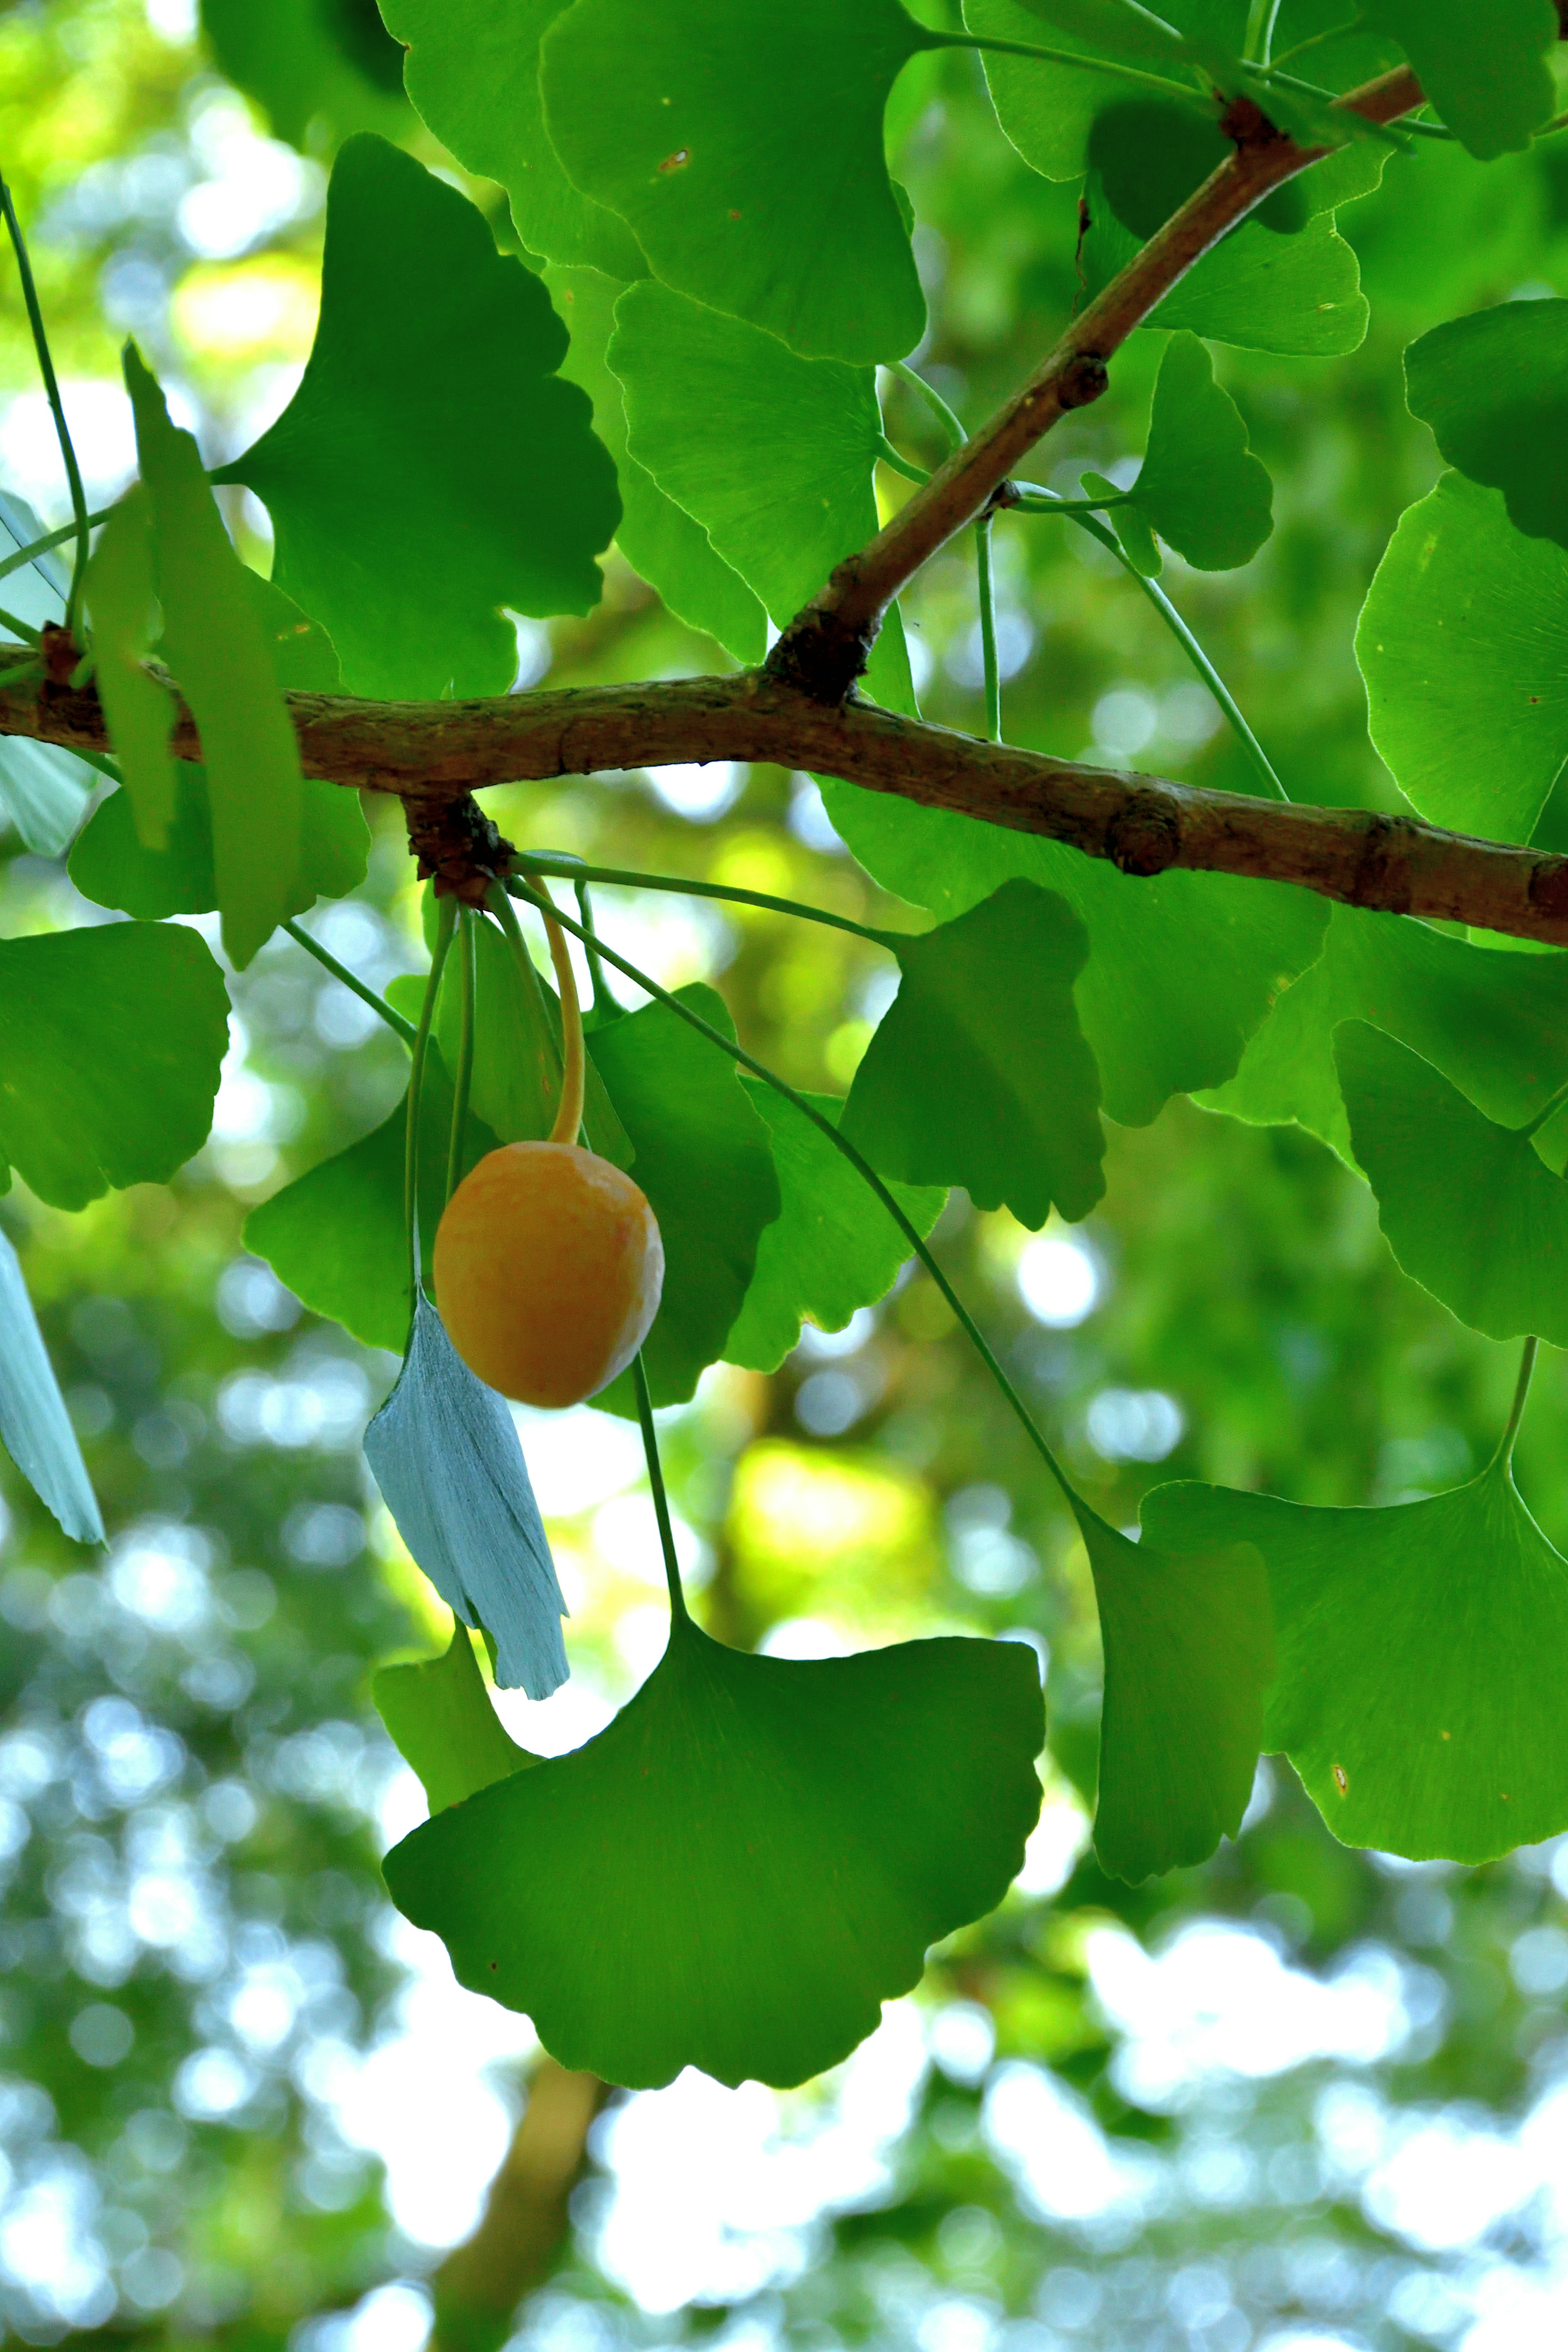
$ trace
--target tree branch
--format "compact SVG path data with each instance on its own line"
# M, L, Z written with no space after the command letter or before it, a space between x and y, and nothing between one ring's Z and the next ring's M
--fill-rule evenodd
M789 624L768 657L771 672L821 700L837 701L862 672L887 606L921 567L954 534L981 513L1035 443L1067 412L1096 401L1108 387L1107 361L1187 271L1273 190L1331 152L1324 147L1304 149L1278 131L1249 99L1238 99L1228 108L1221 124L1237 150L1178 210L1076 320L1031 378L963 448L953 453L868 546L840 562L815 599ZM1425 103L1421 88L1409 69L1401 68L1337 100L1341 109L1382 124Z
M483 700L397 704L300 693L288 695L306 773L338 784L394 793L405 803L412 837L496 842L468 794L490 784L710 760L760 761L828 775L972 818L1062 842L1141 877L1180 867L1296 885L1344 903L1568 946L1568 858L1455 835L1406 817L1268 801L1064 761L907 719L855 699L829 707L763 670L724 677L538 691ZM94 691L6 685L0 671L0 731L95 751L109 748L103 716ZM174 744L181 757L200 756L194 721L182 710Z

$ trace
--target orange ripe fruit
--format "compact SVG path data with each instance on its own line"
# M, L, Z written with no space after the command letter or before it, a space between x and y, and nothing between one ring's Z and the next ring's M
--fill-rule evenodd
M572 1143L524 1140L504 1146L481 1159L452 1194L439 1223L433 1253L438 1307L454 1347L476 1375L506 1396L531 1405L559 1409L577 1403L602 1390L632 1360L658 1312L664 1272L664 1252L658 1224L643 1192L607 1160Z

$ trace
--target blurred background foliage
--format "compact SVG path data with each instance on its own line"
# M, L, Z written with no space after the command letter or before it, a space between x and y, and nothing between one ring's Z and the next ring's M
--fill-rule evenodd
M401 1087L400 1052L360 1003L280 937L241 979L215 1138L170 1190L117 1193L69 1220L14 1192L5 1202L112 1530L106 1558L69 1547L3 1462L0 1794L0 2319L6 2339L273 2352L416 2352L419 2345L580 2352L666 2344L966 2352L1310 2352L1423 2346L1530 2352L1568 2333L1568 1843L1479 1872L1396 1864L1338 1848L1282 1767L1263 1766L1244 1832L1207 1867L1132 1893L1100 1877L1085 1848L1099 1658L1085 1564L1068 1521L921 1275L838 1335L812 1333L775 1378L719 1369L665 1428L687 1561L709 1623L729 1640L802 1655L950 1628L1031 1641L1049 1675L1047 1804L1017 1891L935 1958L925 1986L837 2075L790 2095L682 2082L626 2100L538 2062L526 2024L455 1990L439 1948L389 1911L376 1862L423 1804L366 1702L371 1665L446 1630L363 1470L358 1440L394 1364L306 1315L238 1240L247 1207L383 1117ZM1188 1474L1331 1503L1382 1503L1449 1485L1487 1456L1507 1405L1512 1355L1460 1328L1394 1267L1365 1190L1316 1141L1174 1105L1148 1130L1112 1130L1109 1195L1087 1227L1033 1235L954 1200L936 1244L1099 1507L1125 1525L1151 1484ZM214 463L243 446L288 398L313 331L325 161L349 131L374 127L470 189L509 241L498 192L464 180L408 111L371 0L15 0L0 13L0 156L17 193L94 498L112 495L132 462L116 345L133 331ZM1397 514L1435 478L1435 451L1403 405L1400 347L1439 319L1519 292L1568 292L1568 142L1485 169L1426 142L1344 216L1373 304L1364 349L1337 363L1216 354L1278 488L1275 537L1243 572L1165 575L1298 798L1391 807L1350 651L1355 612ZM921 365L973 425L1052 338L1075 301L1076 193L1033 176L998 132L970 57L919 59L891 110L934 319ZM1175 646L1101 551L1049 518L998 522L1006 727L1018 740L1245 791L1248 773ZM846 856L807 779L713 768L523 787L490 796L502 828L541 848L771 890L908 927ZM626 1424L589 1411L522 1422L570 1601L574 1683L543 1708L508 1701L512 1729L547 1752L591 1733L652 1664L665 1621L640 1454ZM842 1091L891 990L889 961L858 940L760 912L605 889L605 929L665 982L716 979L747 1040L798 1084ZM521 684L680 674L717 661L615 557L588 621L519 627ZM310 919L330 949L376 987L423 964L418 903L394 809L379 808L367 890ZM969 566L958 551L936 561L906 604L927 710L977 726L981 660ZM62 493L12 273L0 273L0 481L58 520ZM1137 458L1160 341L1148 337L1118 361L1110 398L1062 425L1037 461L1058 488ZM1552 1537L1568 1544L1568 1380L1547 1354L1519 1451L1521 1486ZM6 936L106 917L8 837L0 895ZM931 457L928 421L891 386L889 427L910 454ZM263 566L260 510L237 501L228 519Z

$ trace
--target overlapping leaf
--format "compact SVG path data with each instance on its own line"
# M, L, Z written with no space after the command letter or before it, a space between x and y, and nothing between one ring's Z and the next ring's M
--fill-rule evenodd
M1523 956L1500 953L1438 932L1414 919L1335 906L1321 959L1284 993L1248 1046L1235 1080L1205 1097L1205 1106L1257 1124L1298 1122L1352 1160L1352 1148L1333 1055L1333 1032L1345 1020L1363 1019L1409 1046L1449 1078L1490 1120L1519 1126L1539 1110L1565 1075L1563 1037L1568 1034L1568 955Z
M901 359L920 341L926 314L909 237L883 159L883 112L896 76L910 58L934 41L894 0L863 0L849 37L838 0L668 0L652 14L637 0L580 0L552 24L542 43L542 84L548 135L574 185L626 220L658 278L702 303L770 331L802 353L866 363Z
M641 1351L655 1403L683 1402L692 1395L700 1371L721 1357L754 1273L761 1234L780 1213L781 1197L767 1130L731 1065L674 1013L657 1003L591 1034L588 1051L635 1150L634 1176L652 1207L663 1239L666 1271L660 1307ZM721 998L708 986L693 983L676 993L706 1021L731 1038L734 1027ZM629 1375L623 1375L597 1402L612 1410L633 1411Z
M845 1328L857 1310L886 1296L909 1254L908 1241L855 1169L793 1104L760 1081L742 1076L742 1084L770 1131L782 1204L779 1216L761 1232L752 1277L723 1349L725 1360L762 1371L774 1371L798 1342L805 1321L828 1332ZM922 1237L930 1234L946 1201L945 1190L892 1182L889 1185ZM837 1122L844 1106L837 1097L813 1094L806 1097L822 1115Z
M498 1684L522 1688L532 1700L545 1699L566 1680L568 1671L560 1625L565 1608L512 1417L504 1401L475 1375L455 1350L437 1309L420 1290L406 1357L395 1386L365 1433L364 1454L407 1549L463 1625L486 1631L494 1643Z
M1494 0L1481 12L1464 0L1365 0L1362 14L1370 27L1396 40L1405 50L1429 101L1471 153L1486 161L1529 146L1531 135L1552 115L1557 99L1547 56L1561 34L1558 12L1550 0Z
M1568 547L1568 300L1551 299L1510 301L1439 326L1411 345L1405 354L1407 396L1412 412L1431 426L1445 458L1473 482L1502 491L1510 519L1526 535Z
M332 0L272 0L259 12L247 0L201 0L201 26L220 73L262 108L278 137L313 152L354 131L376 129L394 138L410 128L402 93L402 57L373 8Z
M1568 1566L1534 1524L1503 1465L1496 1464L1468 1486L1429 1499L1378 1509L1308 1507L1270 1496L1184 1484L1158 1489L1142 1506L1145 1531L1159 1543L1254 1545L1268 1568L1280 1663L1264 1731L1268 1747L1286 1750L1330 1828L1342 1842L1411 1856L1479 1863L1568 1827L1568 1717L1561 1699L1568 1664Z
M228 1035L228 999L221 973L204 942L191 929L160 925L114 924L0 942L0 1171L13 1168L42 1200L75 1211L111 1187L166 1181L206 1139Z
M1230 233L1173 286L1142 322L1146 328L1181 330L1239 347L1280 353L1324 357L1344 355L1364 341L1369 314L1354 251L1335 229L1331 212L1313 213L1297 235L1279 236L1250 220ZM1082 261L1089 290L1097 293L1135 255L1139 241L1115 216L1095 177L1085 192L1091 223L1082 243Z
M741 664L759 664L766 648L766 616L758 597L714 547L701 523L665 491L628 447L622 385L611 373L605 355L614 327L614 306L621 289L616 281L595 269L552 268L544 275L556 306L568 326L573 341L560 372L588 393L594 405L595 429L615 458L623 512L616 541L626 559L679 618L714 636Z
M1210 355L1195 336L1183 332L1170 338L1156 383L1145 458L1132 489L1139 509L1166 542L1195 568L1213 572L1235 568L1249 561L1272 531L1272 486L1267 470L1248 448L1246 426L1230 395L1215 381Z
M96 1544L105 1540L101 1517L75 1431L47 1351L15 1247L0 1228L0 1443L66 1533L79 1542Z
M384 1873L399 1909L444 1937L460 1981L527 2012L560 2063L632 2086L663 2084L690 2063L726 2082L800 2083L842 2058L879 2021L881 2003L916 1983L931 1943L997 1903L1017 1868L1040 1801L1034 1760L1044 1731L1035 1658L1018 1644L936 1639L838 1660L803 1662L735 1654L678 1620L662 1664L607 1729L574 1753L512 1775L418 1828L386 1857Z
M1063 898L1017 877L965 913L923 936L892 940L902 973L899 992L868 1046L843 1111L842 1129L880 1172L910 1183L964 1186L981 1209L1006 1206L1025 1226L1041 1227L1055 1206L1069 1221L1084 1217L1104 1192L1098 1072L1078 1021L1072 989L1089 951L1085 927Z
M333 639L348 690L374 696L430 698L505 691L516 673L515 634L500 607L537 615L590 610L602 592L595 554L607 544L620 519L612 459L592 433L587 395L556 375L567 339L539 278L497 251L484 217L457 192L386 142L363 135L342 149L329 189L321 320L307 372L288 410L219 479L244 482L266 501L277 530L276 578Z
M61 855L78 828L97 779L93 769L67 750L19 737L0 737L0 813L10 819L26 847L35 855L52 857ZM48 550L7 577L0 600L20 618L37 626L63 621L68 587L68 567L58 550ZM44 526L25 500L0 490L0 560L44 537ZM14 634L0 625L0 643L16 644Z
M482 922L476 929L475 1015L470 1102L474 1116L505 1143L549 1136L560 1100L562 1078L562 1030L559 1000L537 970L525 976L499 930ZM584 1126L591 1149L617 1166L629 1169L636 1155L592 1060L585 1069ZM436 1031L448 1070L458 1066L462 1021L462 981L457 954L447 961L437 1012ZM390 984L389 1001L416 1022L424 988L423 975L403 975Z
M372 1680L371 1696L391 1738L423 1783L432 1815L538 1760L506 1734L486 1693L468 1628L459 1621L447 1649L434 1659L394 1664L379 1669Z
M520 238L527 250L551 261L603 271L619 281L637 278L647 268L635 237L619 216L584 194L569 181L544 127L540 89L540 40L571 0L386 0L384 17L395 38L409 46L405 71L408 97L435 134L468 169L505 187Z
M949 919L990 895L1011 877L1021 876L1066 898L1088 930L1092 953L1074 990L1080 1024L1100 1071L1104 1109L1121 1124L1146 1125L1171 1094L1219 1085L1236 1070L1247 1038L1262 1021L1276 995L1320 953L1327 908L1304 891L1173 870L1151 880L1125 877L1109 864L1037 838L834 782L824 787L832 820L858 859L886 887Z
M803 358L766 332L647 281L621 295L607 362L624 388L629 447L666 493L703 528L715 551L752 586L781 629L822 585L837 562L866 543L879 529L873 474L882 429L872 370L833 360ZM895 608L877 638L866 683L876 699L894 708L913 709L901 625ZM705 421L701 434L690 429L694 415Z

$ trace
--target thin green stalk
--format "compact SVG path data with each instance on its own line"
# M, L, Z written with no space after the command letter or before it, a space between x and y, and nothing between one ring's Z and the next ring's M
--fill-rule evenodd
M585 950L593 989L593 1011L596 1020L606 1021L615 1019L625 1010L615 996L604 967L594 921L588 881L584 876L574 878L574 891L585 937Z
M1177 640L1205 687L1214 697L1258 776L1271 794L1285 802L1289 799L1279 776L1226 686L1190 627L1158 583L1149 579L1131 562L1112 531L1087 513L1070 509L1047 493L1041 492L1021 499L1016 510L1028 512L1068 512L1076 524L1105 547L1136 584Z
M1363 135L1369 135L1394 148L1405 148L1406 132L1444 141L1453 141L1457 135L1444 126L1423 122L1409 116L1400 117L1396 127L1371 122L1364 116L1358 121ZM1250 68L1258 79L1277 82L1281 89L1293 89L1331 105L1336 104L1342 94L1283 71L1276 66Z
M1516 1131L1521 1140L1532 1140L1568 1100L1568 1082L1564 1082L1548 1099L1540 1111L1523 1127Z
M477 982L477 916L466 906L458 911L458 925L461 975L461 1002L458 1062L454 1081L454 1100L445 1196L449 1202L460 1178L473 1067Z
M444 966L454 932L457 901L448 896L438 899L437 933L412 1052L407 1099L405 1168L405 1210L411 1301L416 1307L420 1278L417 1206L419 1123L426 1061Z
M26 566L67 540L77 535L78 526L75 519L70 522L63 525L22 547L0 562L0 579ZM88 526L90 530L106 521L112 509L106 509L87 516Z
M1514 1396L1508 1422L1489 1470L1509 1470L1528 1398L1539 1345L1537 1338L1530 1337L1525 1339Z
M1203 103L1194 88L1112 59L1081 55L1039 45L970 35L946 34L936 37L935 46L1013 56L1079 68L1126 81L1165 97L1175 97L1197 107Z
M66 416L25 240L8 184L0 177L0 204L16 257L23 294L38 363L54 421L71 496L77 548L65 618L65 627L75 636L89 553L90 527L83 483Z
M1318 32L1298 42L1275 58L1272 54L1272 32L1279 12L1280 0L1272 0L1272 13L1268 38L1254 58L1251 52L1247 52L1249 60L1264 67L1277 68L1314 49L1359 33L1364 29L1364 22L1360 15Z
M679 1570L650 1393L640 1349L632 1363L633 1380L673 1618L688 1622L689 1614Z
M903 457L883 435L879 437L876 454L884 464L903 478L919 486L923 486L931 480L930 471Z
M1057 1458L969 1311L953 1288L926 1243L882 1179L840 1130L805 1097L744 1048L723 1034L654 980L601 940L600 950L606 961L691 1026L717 1048L784 1097L821 1132L834 1149L849 1162L879 1199L941 1292L1081 1526L1085 1516L1098 1517L1074 1489ZM528 885L515 877L504 887L535 907L541 903ZM559 912L556 919L580 938L582 928Z
M1282 0L1251 0L1242 54L1247 61L1267 66L1269 61L1273 39Z
M406 1045L413 1046L418 1034L416 1026L365 984L293 919L287 919L280 928L385 1023Z
M520 850L513 853L515 864L531 873L588 883L655 890L752 906L765 911L788 914L852 934L896 952L897 936L824 909L768 894L702 881L649 874L636 870L588 865L568 856Z
M989 740L999 743L1002 740L1000 675L997 657L992 536L993 515L989 509L978 516L974 524L976 555L977 588L982 649L986 734Z
M0 625L10 631L16 637L31 646L37 647L41 642L41 634L39 630L4 608L0 608Z
M954 412L932 385L904 362L887 363L887 372L921 397L931 410L942 429L951 453L965 446L968 437L964 428Z

